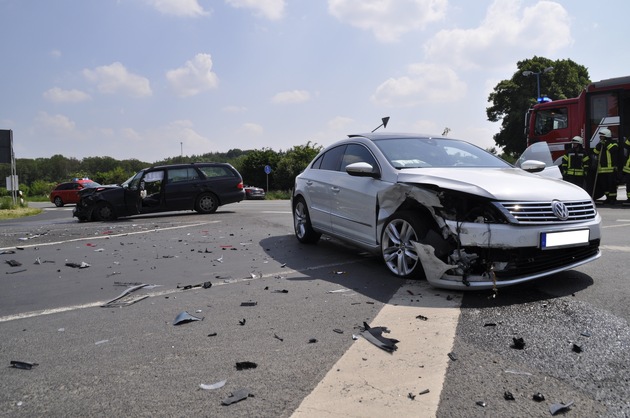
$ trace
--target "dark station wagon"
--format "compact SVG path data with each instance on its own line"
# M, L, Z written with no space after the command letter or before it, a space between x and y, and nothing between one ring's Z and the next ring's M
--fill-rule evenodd
M234 167L226 163L192 163L184 164L157 166L141 170L121 185L111 185L82 190L80 194L80 200L72 215L82 221L107 221L132 215L172 211L193 210L203 214L214 213L219 206L242 201L245 197L241 175Z

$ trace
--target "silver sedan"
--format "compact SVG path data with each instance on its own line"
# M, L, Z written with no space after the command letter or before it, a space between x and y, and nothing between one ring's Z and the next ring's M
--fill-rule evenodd
M521 160L521 169L467 142L438 136L372 133L350 136L323 150L296 179L292 200L295 235L301 243L316 243L322 234L329 235L381 256L390 272L401 278L425 278L435 287L469 289L496 288L539 278L577 267L600 257L600 217L590 196L582 189L569 183L537 174L545 170L545 163L537 160Z

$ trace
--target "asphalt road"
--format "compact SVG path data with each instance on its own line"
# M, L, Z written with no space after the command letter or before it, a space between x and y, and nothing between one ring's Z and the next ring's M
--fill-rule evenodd
M107 223L79 223L71 217L71 206L57 209L47 203L45 213L31 218L0 222L0 248L16 252L0 255L0 365L0 416L9 416L367 416L549 416L550 404L574 401L566 416L630 416L630 345L627 264L630 208L600 208L604 223L603 257L592 264L526 285L492 292L459 293L433 289L420 282L405 282L392 278L377 259L328 238L313 246L299 245L293 236L289 203L285 201L247 201L223 207L213 215L185 213L138 217ZM363 323L390 328L386 337L399 340L397 352L386 353L359 336ZM147 297L123 307L101 307L135 284L148 284L122 299ZM250 392L246 400L226 406L220 403L241 388ZM178 314L184 311L202 320L173 325ZM15 360L39 364L28 371L8 366ZM256 369L236 370L239 362L256 363ZM514 338L523 338L524 350L512 348ZM216 389L199 388L226 380L225 385ZM546 396L543 402L533 401L532 394L539 392ZM210 282L212 287L183 288ZM503 399L506 391L513 393L514 400ZM13 268L11 259L22 264Z

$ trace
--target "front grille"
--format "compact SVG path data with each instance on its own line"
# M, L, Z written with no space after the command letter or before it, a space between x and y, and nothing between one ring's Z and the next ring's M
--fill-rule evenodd
M508 218L511 223L522 224L545 224L563 222L571 223L572 222L579 222L594 219L596 216L595 204L590 200L585 201L580 201L562 202L567 207L569 215L566 220L560 220L554 213L552 206L552 202L497 202L496 204Z
M542 250L535 248L529 248L506 250L491 250L487 256L491 259L499 259L507 261L507 266L501 271L496 272L497 281L508 280L513 278L536 274L561 268L590 258L596 256L599 250L599 240L592 240L588 246L563 248L552 250Z

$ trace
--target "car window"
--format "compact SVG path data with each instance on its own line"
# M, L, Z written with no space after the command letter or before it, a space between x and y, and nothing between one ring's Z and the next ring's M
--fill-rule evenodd
M168 183L173 183L185 181L195 180L199 179L199 174L194 168L190 167L185 167L183 168L176 168L168 170Z
M324 154L321 164L320 169L324 170L339 171L346 146L347 145L344 145L333 148Z
M234 173L227 167L223 166L199 166L198 168L202 171L205 176L209 178L220 177L234 177Z
M358 162L366 162L376 169L377 165L374 158L370 152L365 146L358 144L349 144L346 149L343 157L340 169L344 172L347 165Z

